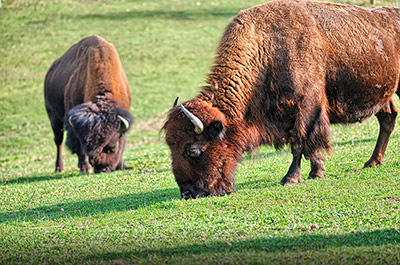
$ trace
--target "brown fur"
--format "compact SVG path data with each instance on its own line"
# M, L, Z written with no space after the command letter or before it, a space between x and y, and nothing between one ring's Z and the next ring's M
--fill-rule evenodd
M128 120L131 126L133 118L129 112L129 107L131 103L131 94L126 76L123 69L117 52L114 46L99 36L88 36L75 44L61 57L54 62L47 73L45 81L45 103L55 137L57 149L56 172L60 172L64 170L62 159L62 147L64 126L68 131L67 145L73 153L77 153L79 157L79 167L83 173L89 170L89 163L93 166L96 172L113 170L124 167L122 155L125 145L125 133L130 128L123 128L119 116L123 117Z
M240 12L227 27L220 41L215 62L208 79L209 86L203 87L200 95L184 104L187 109L199 117L207 130L211 122L220 120L223 125L224 134L210 141L202 135L195 135L192 125L178 107L172 108L165 126L167 143L171 148L173 171L182 192L192 197L230 193L233 186L232 173L243 152L264 144L272 144L278 148L289 143L293 154L293 161L281 184L286 185L295 184L300 181L300 163L302 155L311 162L310 178L323 177L324 165L323 151L329 151L329 123L350 123L363 120L375 114L380 122L380 133L374 153L365 166L374 166L381 163L398 112L392 100L393 94L397 92L399 80L400 11L396 7L366 8L322 2L306 1L273 1ZM200 146L201 154L199 158L193 159L185 155L185 146Z

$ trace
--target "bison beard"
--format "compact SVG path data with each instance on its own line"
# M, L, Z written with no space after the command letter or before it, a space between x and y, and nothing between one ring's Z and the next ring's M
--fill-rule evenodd
M330 124L359 122L373 115L377 116L380 126L378 141L371 157L363 166L372 167L381 164L398 112L393 100L393 94L399 94L400 56L398 49L400 42L400 11L396 8L365 8L330 3L301 1L275 1L241 11L227 27L220 41L215 62L208 79L208 83L197 97L171 109L164 127L167 143L171 151L173 172L183 198L193 198L210 195L222 195L231 193L234 186L233 173L244 152L263 144L273 145L277 148L290 144L293 159L287 173L281 180L281 185L293 185L301 182L300 163L303 156L310 161L311 167L309 178L323 178L324 166L324 153L329 151Z

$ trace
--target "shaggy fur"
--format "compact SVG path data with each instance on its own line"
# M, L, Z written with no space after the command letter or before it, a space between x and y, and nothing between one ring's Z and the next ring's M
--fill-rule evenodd
M131 95L128 83L116 50L113 45L98 36L89 36L75 44L61 57L54 62L47 73L45 81L45 100L46 108L54 132L57 149L56 172L60 172L64 170L62 158L63 129L68 130L67 145L71 151L79 156L79 168L82 173L88 172L91 164L96 172L107 171L125 168L122 157L125 146L125 135L133 123L133 118L129 111L131 100ZM120 117L130 122L127 129Z
M196 136L189 120L178 107L172 109L164 126L166 133L166 141L171 150L173 171L184 198L230 193L234 184L232 174L243 153L262 144L274 145L277 149L289 143L294 159L288 171L281 181L281 185L292 185L300 182L300 163L303 156L311 162L310 178L322 178L324 169L324 152L329 151L329 124L359 122L375 114L380 122L380 131L376 147L370 160L366 162L365 167L375 166L381 163L398 112L392 98L398 87L400 70L399 44L400 40L400 10L392 7L367 8L322 2L290 0L269 2L240 12L227 27L220 41L215 62L208 79L209 85L203 88L198 96L183 105L203 122L206 132ZM214 122L221 122L221 135L210 140L205 134ZM193 146L202 154L194 159L188 155Z

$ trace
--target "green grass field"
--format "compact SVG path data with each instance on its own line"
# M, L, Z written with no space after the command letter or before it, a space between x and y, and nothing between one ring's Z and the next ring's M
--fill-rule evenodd
M326 162L326 178L321 180L306 180L310 165L303 159L303 183L293 187L283 187L278 184L290 166L291 154L287 148L277 151L267 146L245 156L236 173L236 191L229 196L203 198L195 200L181 200L171 169L169 151L159 130L176 96L184 102L197 94L212 64L219 38L225 27L238 11L263 2L255 0L192 0L121 0L64 0L54 1L32 0L3 0L0 12L0 264L299 264L400 264L400 162L399 158L400 132L397 124L388 147L384 165L374 169L362 169L363 164L371 154L379 131L377 119L372 118L361 124L331 127L333 152ZM79 174L77 159L65 148L64 155L66 172L62 174L53 174L56 150L43 99L43 81L49 66L74 43L83 37L92 34L101 35L116 46L131 86L133 103L131 110L137 121L128 137L125 161L133 170L99 174Z

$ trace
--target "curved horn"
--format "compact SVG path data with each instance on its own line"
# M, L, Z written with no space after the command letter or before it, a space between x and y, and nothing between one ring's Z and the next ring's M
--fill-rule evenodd
M123 117L119 115L118 114L118 118L122 121L123 126L122 130L124 131L128 129L129 128L129 124L128 120Z
M72 127L73 125L72 120L72 116L70 116L68 120L69 123Z
M179 99L179 97L177 97L174 102L173 107L175 107L176 106Z
M203 132L204 128L203 124L200 119L195 116L195 115L190 112L181 104L180 105L180 106L185 115L187 116L194 125L195 127L195 133L199 135L200 134Z

